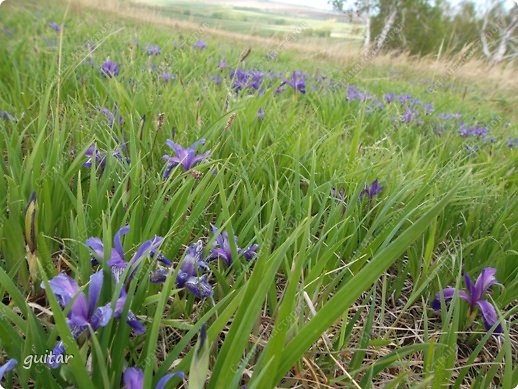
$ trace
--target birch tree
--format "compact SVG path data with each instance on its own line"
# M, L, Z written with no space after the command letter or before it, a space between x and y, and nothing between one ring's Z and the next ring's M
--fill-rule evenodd
M518 58L518 5L515 4L512 9L507 12L504 7L503 2L496 0L490 0L484 14L480 31L480 38L482 47L482 51L485 57L490 61L494 63L498 63L508 59Z

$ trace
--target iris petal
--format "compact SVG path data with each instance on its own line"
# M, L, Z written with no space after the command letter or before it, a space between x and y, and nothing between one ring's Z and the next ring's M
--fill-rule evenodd
M98 237L87 238L86 243L87 247L89 247L94 252L97 259L102 259L104 256L104 247L103 242Z
M55 346L52 352L52 354L56 357L52 359L54 360L53 361L49 361L47 364L50 368L55 369L59 367L60 363L57 362L57 358L55 358L59 355L64 355L65 353L65 349L64 345L62 341L58 341Z
M143 387L144 379L144 375L142 370L137 368L127 368L124 372L123 378L126 389L142 389Z
M468 273L465 273L464 276L464 280L468 293L473 297L475 294L474 285Z
M455 294L456 289L454 288L445 288L445 289L439 292L437 292L436 297L431 304L433 309L437 311L441 309L441 295L443 295L444 301L447 302L453 298ZM467 293L459 289L458 295L459 293L459 297L469 302L469 297Z
M114 238L114 247L118 254L120 255L121 259L124 259L124 251L121 242L121 237L129 232L129 225L126 225L119 229Z
M145 325L140 322L132 312L131 309L128 313L127 323L133 330L136 336L144 333L145 331Z
M9 359L4 365L0 366L0 379L1 381L4 375L4 374L13 369L17 363L17 360L15 359Z
M475 303L479 306L485 328L488 330L497 322L498 318L495 308L492 304L485 300L480 300ZM502 333L502 327L499 323L494 330L494 334L498 335Z
M150 277L150 281L154 283L158 283L165 282L166 279L169 272L169 269L168 269L164 267L158 267L160 268L152 272Z
M103 327L107 325L112 316L112 313L111 304L107 304L104 306L102 306L96 309L92 316L90 321L93 329L95 330L99 328L99 327Z
M477 300L481 298L483 294L487 291L490 286L496 283L495 273L496 275L496 269L488 267L482 270L480 274L475 283L476 297Z
M49 285L52 291L58 300L62 307L65 307L80 290L76 281L64 273L60 273L49 281ZM41 287L45 288L44 284L42 283Z
M198 298L203 298L212 296L213 291L210 285L206 280L205 276L200 277L189 277L185 283L185 287L190 291Z
M163 389L165 385L171 378L175 377L179 377L183 378L184 377L184 373L182 372L177 372L175 373L170 373L163 376L158 382L155 388L156 389Z
M92 316L93 313L97 305L102 287L103 283L103 274L102 270L91 275L90 280L90 284L88 294L88 317Z

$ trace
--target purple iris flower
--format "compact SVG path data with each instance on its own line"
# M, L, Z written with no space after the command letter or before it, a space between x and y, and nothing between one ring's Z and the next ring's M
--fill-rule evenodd
M466 151L470 154L474 154L478 152L479 151L479 147L476 145L465 145Z
M284 83L282 83L276 88L275 93L276 95L284 91L285 90Z
M507 146L510 148L518 148L518 138L512 139L514 138L508 137L507 142Z
M14 368L17 363L17 360L15 359L9 359L6 363L0 366L0 382L3 378L4 374L10 371Z
M256 115L259 120L263 120L265 116L265 113L263 109L262 108L258 108L260 109L258 110Z
M306 87L305 81L303 75L303 73L299 71L292 71L292 76L290 80L285 80L281 83L281 87L286 84L290 86L295 90L293 91L298 91L303 94L305 94L305 85Z
M222 83L222 79L219 75L215 75L211 77L212 80L216 85L220 85Z
M250 88L255 90L259 90L262 84L264 77L264 73L257 71L248 72L242 69L239 69L230 71L230 76L233 82L233 88L236 93L245 88Z
M48 26L51 28L55 31L58 32L61 30L61 26L57 24L54 22L50 22L49 21Z
M157 45L150 45L149 43L147 44L146 45L145 50L146 50L148 55L150 56L155 55L159 55L161 52L161 50L159 46Z
M226 63L226 59L222 58L224 59L221 59L218 65L219 69L222 70L226 69L228 66L227 61Z
M177 286L186 288L199 298L212 296L213 292L211 287L208 283L206 274L198 277L199 274L208 270L208 266L203 259L203 245L201 241L198 241L187 248L185 255L180 265L180 268L177 275L176 282Z
M164 82L172 81L176 79L174 75L172 73L168 72L164 72L159 75L159 78Z
M93 274L90 278L90 284L87 296L82 292L75 280L63 273L61 273L50 280L49 285L52 292L53 292L62 308L66 307L72 302L71 308L68 313L67 318L67 323L71 330L73 336L76 339L90 327L95 331L99 328L107 325L112 316L112 310L109 303L101 307L97 307L103 283L103 272L100 271ZM53 355L63 355L65 351L64 345L62 341L58 341L54 349ZM49 363L50 368L57 368L60 364L57 362ZM42 282L41 288L46 288Z
M225 230L222 234L218 232L218 228L213 225L211 225L213 232L216 237L214 244L215 247L212 249L210 254L207 260L221 259L225 262L227 266L231 265L233 261L231 249L228 234ZM242 256L248 261L256 257L257 253L258 245L254 244L250 246L246 249L239 248L237 245L238 237L234 235L234 240L236 244L237 254Z
M278 53L274 51L275 52L270 52L265 55L267 60L274 61L277 59L278 55Z
M145 333L145 326L139 321L131 310L128 310L126 321L127 323L132 329L135 335L139 335ZM119 320L126 304L127 296L125 289L122 289L120 297L116 301L114 313L113 317Z
M246 85L248 77L248 73L245 71L241 69L236 69L238 70L231 70L230 72L230 76L233 80L234 81L233 88L235 89L236 93L240 90L244 88Z
M344 213L346 212L347 204L345 200L345 196L346 196L345 190L337 190L336 188L332 188L331 191L331 196L335 199L337 204L343 203L342 209L342 213Z
M399 99L400 104L403 105L409 104L412 100L413 98L408 94L401 94L403 95L399 95L398 99Z
M110 78L119 74L119 67L117 64L110 60L106 60L100 67L101 72L105 77L109 77Z
M361 200L367 195L369 198L369 200L381 192L384 187L380 185L379 184L378 179L376 179L371 183L370 187L367 183L365 187L360 194L360 200Z
M95 163L95 165L100 167L103 170L105 166L106 162L106 157L101 151L97 149L95 142L87 149L85 153L85 157L89 158L88 159L84 164L83 162L83 166L89 168Z
M203 49L207 48L207 44L205 42L204 43L200 37L197 42L193 45L194 48Z
M483 126L467 126L463 123L462 122L459 126L459 134L463 137L467 137L472 136L485 138L489 133L489 131L487 127Z
M0 111L0 118L5 120L13 122L17 121L17 120L10 112L4 111Z
M360 90L356 85L349 85L347 90L347 94L346 99L349 101L357 101L364 102L364 101L372 99L372 95L365 91Z
M113 246L110 257L107 262L111 269L114 278L116 282L119 282L122 275L128 265L130 269L129 279L131 279L143 259L147 256L153 256L158 250L163 241L162 237L156 236L152 239L142 243L137 251L129 262L126 261L123 246L122 248L121 237L129 232L129 226L127 225L120 228L118 232L115 234ZM94 265L104 258L104 246L102 240L97 237L91 237L86 240L86 245L94 252L93 265Z
M258 90L261 86L263 79L264 75L263 73L258 71L254 71L249 74L249 81L247 86L256 90Z
M124 384L126 389L144 389L144 374L142 370L134 367L126 368L123 375ZM155 389L164 389L165 385L171 378L175 377L179 377L184 378L184 372L168 373L160 379L156 385Z
M412 120L415 120L419 113L418 111L415 111L411 109L407 108L405 114L402 115L402 122L408 124L412 122Z
M429 115L433 113L434 111L434 109L433 104L429 103L427 104L425 104L424 109L426 114Z
M87 161L83 163L83 167L89 168L93 166L98 166L101 172L102 172L106 166L107 152L103 150L97 148L95 141L87 150L85 153L85 157L88 157ZM121 161L125 162L129 164L131 159L124 157L123 152L126 146L123 144L112 152L112 156Z
M167 161L167 166L163 176L165 180L168 178L173 168L178 165L182 166L183 171L187 171L206 158L210 155L210 151L208 152L196 155L195 151L198 144L204 144L206 139L201 139L195 142L188 148L184 148L180 145L175 143L171 140L167 139L166 143L169 147L173 149L175 156L164 155L163 159Z
M498 320L497 314L493 305L486 300L482 299L483 296L493 284L497 283L495 276L496 272L495 268L486 267L482 270L474 285L472 280L466 272L464 275L464 281L466 286L466 290L458 290L458 296L468 302L470 306L470 313L473 313L478 307L480 310L486 330L489 330ZM437 311L441 309L441 294L446 302L451 300L455 294L456 289L450 287L438 292L435 299L432 303L432 308ZM498 324L494 332L496 334L502 334L502 328L501 324Z
M207 264L203 259L203 243L199 240L187 248L176 277L176 285L181 288L186 288L198 298L204 298L212 296L213 291L210 285L207 281L207 274L202 274L210 269ZM152 273L151 281L156 283L165 281L170 269L166 267L159 267L159 269ZM169 267L172 265L166 265Z
M112 128L116 120L117 121L121 127L124 122L122 116L118 114L118 107L115 103L113 112L108 109L109 108L103 107L97 107L97 110L100 112L108 119L109 127Z
M391 92L384 95L384 98L385 102L390 104L392 102L396 99L396 97L395 93Z

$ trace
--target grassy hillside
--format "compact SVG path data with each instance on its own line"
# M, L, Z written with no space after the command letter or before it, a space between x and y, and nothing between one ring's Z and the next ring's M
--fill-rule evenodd
M230 36L210 29L156 22L143 11L130 14L49 3L8 1L0 6L0 207L0 380L5 387L158 387L169 377L168 387L210 388L333 387L515 387L518 383L517 355L518 231L516 91L511 68L496 68L476 79L444 62L440 74L416 61L391 59L390 65L368 58L351 56L338 61L293 50L291 42L262 46L255 38ZM54 360L42 359L52 349Z
M149 9L155 9L159 14L179 20L184 20L223 30L267 37L278 36L284 33L299 33L303 39L311 39L317 42L323 43L330 38L338 40L349 39L352 44L357 46L361 43L362 26L348 23L345 16L335 14L306 7L252 0L242 1L215 1L207 0L185 1L151 0L137 0L134 4L145 5Z

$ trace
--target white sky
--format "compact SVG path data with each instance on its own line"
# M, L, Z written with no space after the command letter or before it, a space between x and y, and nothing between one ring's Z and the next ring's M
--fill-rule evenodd
M327 10L332 9L327 0L270 0L270 1L282 3L301 5L307 6L320 9ZM507 8L510 9L516 2L516 0L505 0L504 3L506 3ZM486 2L486 0L474 0L478 5L483 6ZM455 5L460 3L463 0L449 0L451 4Z

